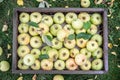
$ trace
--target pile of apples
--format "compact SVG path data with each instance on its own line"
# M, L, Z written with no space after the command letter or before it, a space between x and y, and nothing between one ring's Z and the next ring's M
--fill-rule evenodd
M18 26L19 35L18 36L18 43L19 45L17 50L17 54L19 58L17 65L19 69L24 70L28 69L37 70L99 70L103 69L103 62L102 57L103 59L102 40L103 40L101 35L100 35L98 30L100 26L102 23L102 17L100 13L93 13L81 12L77 14L73 12L69 12L64 14L61 12L57 12L53 14L52 13L48 15L47 13L45 14L37 12L28 13L24 12L20 12L19 19L20 23Z

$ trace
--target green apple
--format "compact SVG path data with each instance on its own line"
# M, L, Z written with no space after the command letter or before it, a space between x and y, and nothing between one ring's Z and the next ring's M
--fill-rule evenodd
M75 63L78 65L82 65L86 63L87 59L87 57L83 54L77 54L75 57Z
M92 69L95 70L101 70L103 67L103 60L99 59L96 59L92 61Z
M47 54L48 52L51 48L50 46L44 46L41 50L42 55L43 54Z
M78 53L79 55L79 51L78 48L72 48L70 51L70 57L74 58Z
M65 39L64 44L65 47L69 49L71 49L75 47L76 46L76 42L75 39L71 40Z
M28 13L24 12L22 12L21 14L20 12L19 18L20 22L25 23L29 22L30 17Z
M30 53L30 54L34 55L35 58L38 59L41 53L39 49L32 49Z
M57 34L57 39L60 41L64 41L64 40L67 36L67 32L63 29L62 29L58 31Z
M90 6L90 0L81 0L81 6L84 8L86 8Z
M39 28L37 28L37 30L38 34L43 35L41 34L45 34L49 32L49 26L48 26L44 23L39 23L38 26L39 24Z
M1 46L0 49L0 57L3 53L3 50Z
M86 33L86 29L83 28L75 30L75 33L78 34L84 32L82 33Z
M65 69L65 62L62 60L58 60L54 62L54 66L56 68L54 69L61 70Z
M42 45L42 41L40 37L39 36L35 36L31 38L30 43L31 47L36 48L40 48Z
M32 66L31 64L31 69L36 70L40 70L40 61L39 60L35 60L34 64Z
M91 22L95 25L100 25L102 22L102 18L101 14L97 13L93 13L91 16Z
M89 52L86 48L82 48L80 51L80 54L84 54L88 59L91 57L91 52Z
M57 32L62 29L62 26L59 24L54 24L50 27L50 31L53 36L57 36Z
M100 47L102 44L102 36L100 34L96 34L92 36L94 37L91 38L91 40L95 40L98 44Z
M79 67L83 70L90 70L91 68L91 63L88 59L85 63L86 64L84 64Z
M8 61L1 61L0 64L0 70L3 72L5 72L9 70L10 69L10 65Z
M28 54L24 56L23 59L23 63L28 66L30 66L34 64L35 63L35 59L34 55L30 54Z
M32 26L30 26L29 29L29 34L32 36L37 36L38 35L37 28L36 28Z
M21 33L23 34L19 34L18 37L18 43L21 45L28 45L30 41L30 35L26 33Z
M18 68L22 70L26 70L29 69L29 66L28 66L23 63L23 59L22 58L18 60L18 65L17 63Z
M20 25L19 23L18 29L19 33L27 33L29 29L29 25L25 23L21 23Z
M70 13L67 13L65 17L66 21L66 23L71 24L73 20L76 20L77 18L77 14L73 12L68 12Z
M74 30L70 24L67 24L62 28L67 32L67 36L71 35L69 34L74 34Z
M31 49L27 46L19 46L17 50L18 56L22 58L26 55L29 54L30 50Z
M62 60L67 60L69 58L70 54L69 50L66 48L61 48L59 51L59 59Z
M83 27L83 22L79 19L75 19L77 20L72 21L72 26L75 30L79 29Z
M91 40L87 42L86 47L88 51L93 52L97 49L98 49L98 43L95 41Z
M52 49L48 50L48 55L50 59L53 59L53 61L57 60L58 56L58 51L55 49Z
M39 23L41 21L42 17L42 15L38 12L34 12L30 14L30 21L37 23Z
M78 65L76 64L74 59L72 58L68 58L70 59L66 60L66 68L69 70L76 70L78 67Z
M102 58L103 54L103 52L102 48L99 47L99 48L95 50L92 54L93 57L98 58Z
M87 33L89 33L93 35L97 33L98 29L97 30L97 26L92 24L91 26L87 31Z
M59 12L58 12L54 14L53 19L56 24L60 24L64 23L65 19L65 17L63 13Z
M78 47L82 48L86 47L86 45L88 41L87 39L79 38L81 39L77 39L76 42Z
M53 80L64 80L64 77L61 75L55 75L53 78Z
M52 61L48 59L43 59L41 62L41 68L44 70L52 70L53 68L53 61Z
M90 21L90 14L89 14L86 12L81 12L80 14L79 12L78 18L84 22L86 22Z

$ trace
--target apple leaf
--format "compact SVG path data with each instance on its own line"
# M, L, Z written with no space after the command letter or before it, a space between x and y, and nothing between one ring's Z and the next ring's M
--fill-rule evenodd
M91 27L91 23L88 21L89 22L84 22L83 28L87 30Z
M35 27L39 27L38 24L32 21L27 23L29 26Z
M41 54L39 57L40 60L44 59L48 59L49 58L48 54Z
M70 34L68 37L69 40L71 40L75 39L75 34Z
M46 35L47 38L51 41L52 41L52 37L48 35Z
M77 39L81 38L85 39L89 39L93 36L91 34L85 33L81 32L83 33L78 33L76 37Z
M48 35L47 36L45 35L43 36L44 40L44 41L47 45L52 46L52 41L51 43L52 38ZM48 36L49 36L49 37L48 38Z

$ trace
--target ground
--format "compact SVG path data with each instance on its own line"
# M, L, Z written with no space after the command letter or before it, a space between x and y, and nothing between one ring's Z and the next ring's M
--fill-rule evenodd
M115 0L113 5L111 8L109 4L106 4L112 0L106 0L106 3L104 4L96 5L94 4L94 0L91 0L91 8L104 8L108 9L108 14L112 15L109 17L108 18L108 26L107 26L109 30L109 43L113 44L114 46L111 48L109 48L109 54L108 52L109 60L109 69L108 73L100 75L63 75L65 78L65 80L99 80L120 80L120 47L120 27L120 2L119 0ZM1 3L0 4L0 47L1 45L4 51L4 54L0 57L0 61L5 60L9 61L11 64L12 59L12 55L10 58L7 58L7 55L12 53L12 49L13 48L9 49L7 47L8 43L12 48L12 31L13 26L12 25L13 9L19 7L27 7L31 8L34 7L38 7L38 2L35 1L37 0L24 0L24 6L18 6L16 2L16 0L5 0ZM80 8L80 0L46 0L50 5L51 3L51 7L64 7L66 6ZM12 74L10 69L9 71L5 72L0 72L0 80L15 80L21 75L19 74ZM39 75L38 73L37 78L37 80L52 80L52 79L54 75ZM27 75L22 75L24 79L25 80L32 80L33 75L29 75L29 74ZM8 27L8 30L6 32L2 32L2 28L5 23L7 23ZM112 54L114 51L116 54L117 55Z

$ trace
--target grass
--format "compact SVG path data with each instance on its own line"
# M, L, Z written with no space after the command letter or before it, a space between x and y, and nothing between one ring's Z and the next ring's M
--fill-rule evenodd
M117 31L116 26L120 27L120 2L119 0L115 0L113 7L108 6L110 5L105 4L95 5L93 1L94 0L91 0L91 8L95 7L96 8L106 8L108 9L108 13L109 15L109 10L113 11L112 12L111 17L108 17L108 21L109 37L109 43L115 44L119 45L117 47L115 46L112 47L112 49L109 49L109 72L106 74L98 75L63 75L65 78L65 80L89 80L87 79L96 80L120 80L120 68L118 68L118 65L120 65L120 39L119 41L120 35L120 29L118 29ZM11 65L12 57L12 56L9 58L7 58L7 54L11 54L12 53L12 49L7 49L7 45L10 44L12 48L12 22L13 8L16 8L21 6L19 6L16 4L16 0L4 0L4 2L0 3L0 47L1 45L4 51L4 53L1 57L0 55L0 61L5 60L9 61ZM80 0L55 0L57 1L50 0L46 0L46 1L53 6L50 7L66 7L64 6L75 7L80 8ZM0 72L0 80L15 80L21 75L19 74L12 74L11 69L9 71L5 72ZM39 3L34 0L24 0L24 6L21 7L25 7L38 7L38 5ZM54 75L47 75L41 74L43 75L37 74L37 80L52 80L52 79ZM28 75L22 75L24 79L25 80L32 80L32 76L34 75L26 74ZM2 28L5 23L6 22L8 26L8 30L6 32L2 32ZM117 54L117 56L116 56L110 53L112 52L116 52ZM107 2L112 0L106 0ZM97 76L97 79L96 77Z

